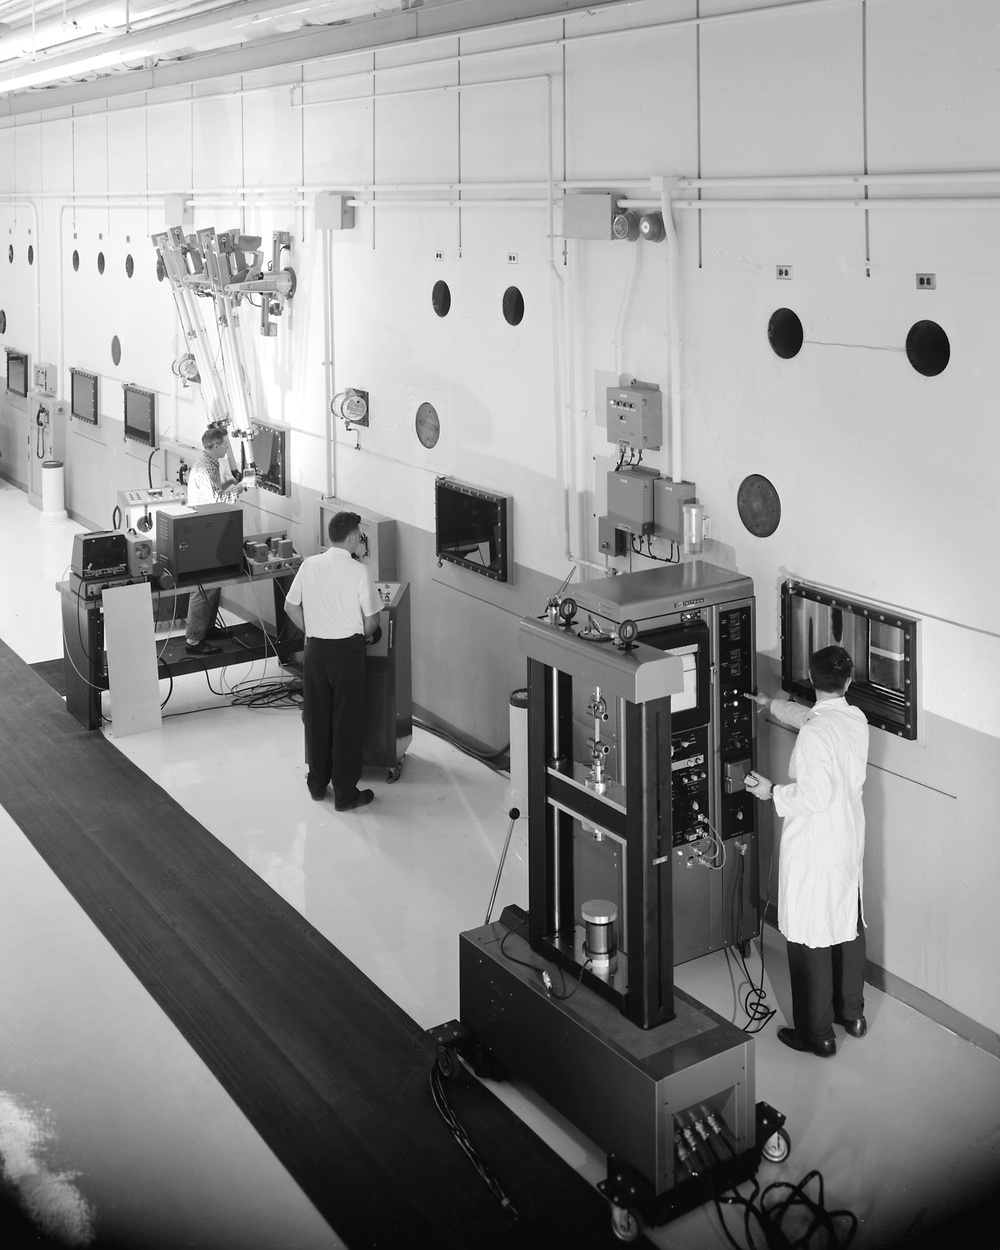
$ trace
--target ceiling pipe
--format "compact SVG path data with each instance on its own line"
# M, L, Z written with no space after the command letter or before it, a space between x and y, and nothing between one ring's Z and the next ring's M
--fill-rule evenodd
M247 17L276 21L284 10L290 16L301 11L301 5L289 4L287 0L238 0L208 13L168 20L136 21L128 35L110 42L109 52L142 47L141 35L155 30L158 54L191 45L189 36L198 34L204 41L216 27L219 35L230 34L235 24L245 24ZM531 48L564 47L591 40L631 36L657 30L681 29L768 16L793 14L837 4L861 4L861 0L787 0L786 2L689 18L678 18L613 29L604 29L537 41ZM420 34L421 9L393 11L383 16L388 20L405 19L402 37L303 58L294 62L299 66L331 63L363 52L372 54L414 43L422 47L444 39L453 40L463 32L456 28L425 35ZM523 30L540 22L551 22L554 17L568 15L547 13L494 22L479 29L494 31L509 29ZM525 51L523 44L456 55L455 59ZM601 15L631 8L631 0L601 6ZM80 47L90 47L90 40L74 41ZM583 15L588 10L578 10L568 16ZM60 102L54 99L49 106L58 107Z
M1000 201L1000 191L994 196L906 197L886 197L877 199L838 198L806 199L793 197L760 199L706 199L692 200L677 198L672 200L673 206L680 209L707 210L779 210L792 209L824 211L841 208L860 210L986 207L995 207ZM644 199L624 199L618 201L619 206L647 210L659 207L659 201Z

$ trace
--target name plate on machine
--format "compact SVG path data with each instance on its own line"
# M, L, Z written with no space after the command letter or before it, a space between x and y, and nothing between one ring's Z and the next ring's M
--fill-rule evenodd
M604 694L638 704L685 693L684 659L638 642L626 650L612 641L598 642L580 638L567 627L528 618L521 621L518 631L518 650L529 658L600 687Z

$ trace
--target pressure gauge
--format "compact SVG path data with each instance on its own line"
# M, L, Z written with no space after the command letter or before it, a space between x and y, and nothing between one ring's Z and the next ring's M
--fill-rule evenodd
M423 402L418 407L415 420L415 428L418 439L424 447L430 449L436 445L440 436L440 419L433 405L428 402Z

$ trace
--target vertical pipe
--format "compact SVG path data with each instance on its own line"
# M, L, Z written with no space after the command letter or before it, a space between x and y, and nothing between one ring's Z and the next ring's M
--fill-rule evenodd
M660 191L661 212L668 241L668 266L670 333L670 395L669 414L671 438L671 461L670 470L672 481L683 481L680 371L681 367L681 263L676 226L672 213L671 191L676 188L677 178L658 177L653 179L654 188Z

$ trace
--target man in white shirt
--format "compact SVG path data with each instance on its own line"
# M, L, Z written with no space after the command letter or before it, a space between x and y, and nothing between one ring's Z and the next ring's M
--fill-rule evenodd
M779 720L799 730L789 764L790 783L778 786L757 772L748 773L745 788L759 800L771 799L783 819L779 857L779 929L786 936L792 995L793 1028L779 1028L778 1039L793 1049L827 1057L837 1053L833 1022L842 1023L851 1037L863 1037L867 1031L863 998L865 947L861 899L865 825L862 797L870 735L865 715L844 698L853 674L853 660L843 647L832 646L813 653L809 672L817 696L812 710L760 694L752 697Z
M186 503L191 506L235 501L246 486L246 481L222 483L219 462L229 454L230 446L228 434L223 426L209 426L202 435L203 454L191 469L187 482ZM222 648L205 640L217 613L221 594L219 587L206 591L197 586L190 591L186 623L185 638L187 652L201 655L218 654Z
M369 567L353 557L362 543L359 514L339 511L329 523L330 549L303 560L289 589L284 607L289 617L306 635L303 671L303 712L308 770L307 785L313 799L323 800L332 780L336 810L344 811L368 805L374 797L371 789L357 789L362 771L365 735L365 641L378 627L380 602Z

